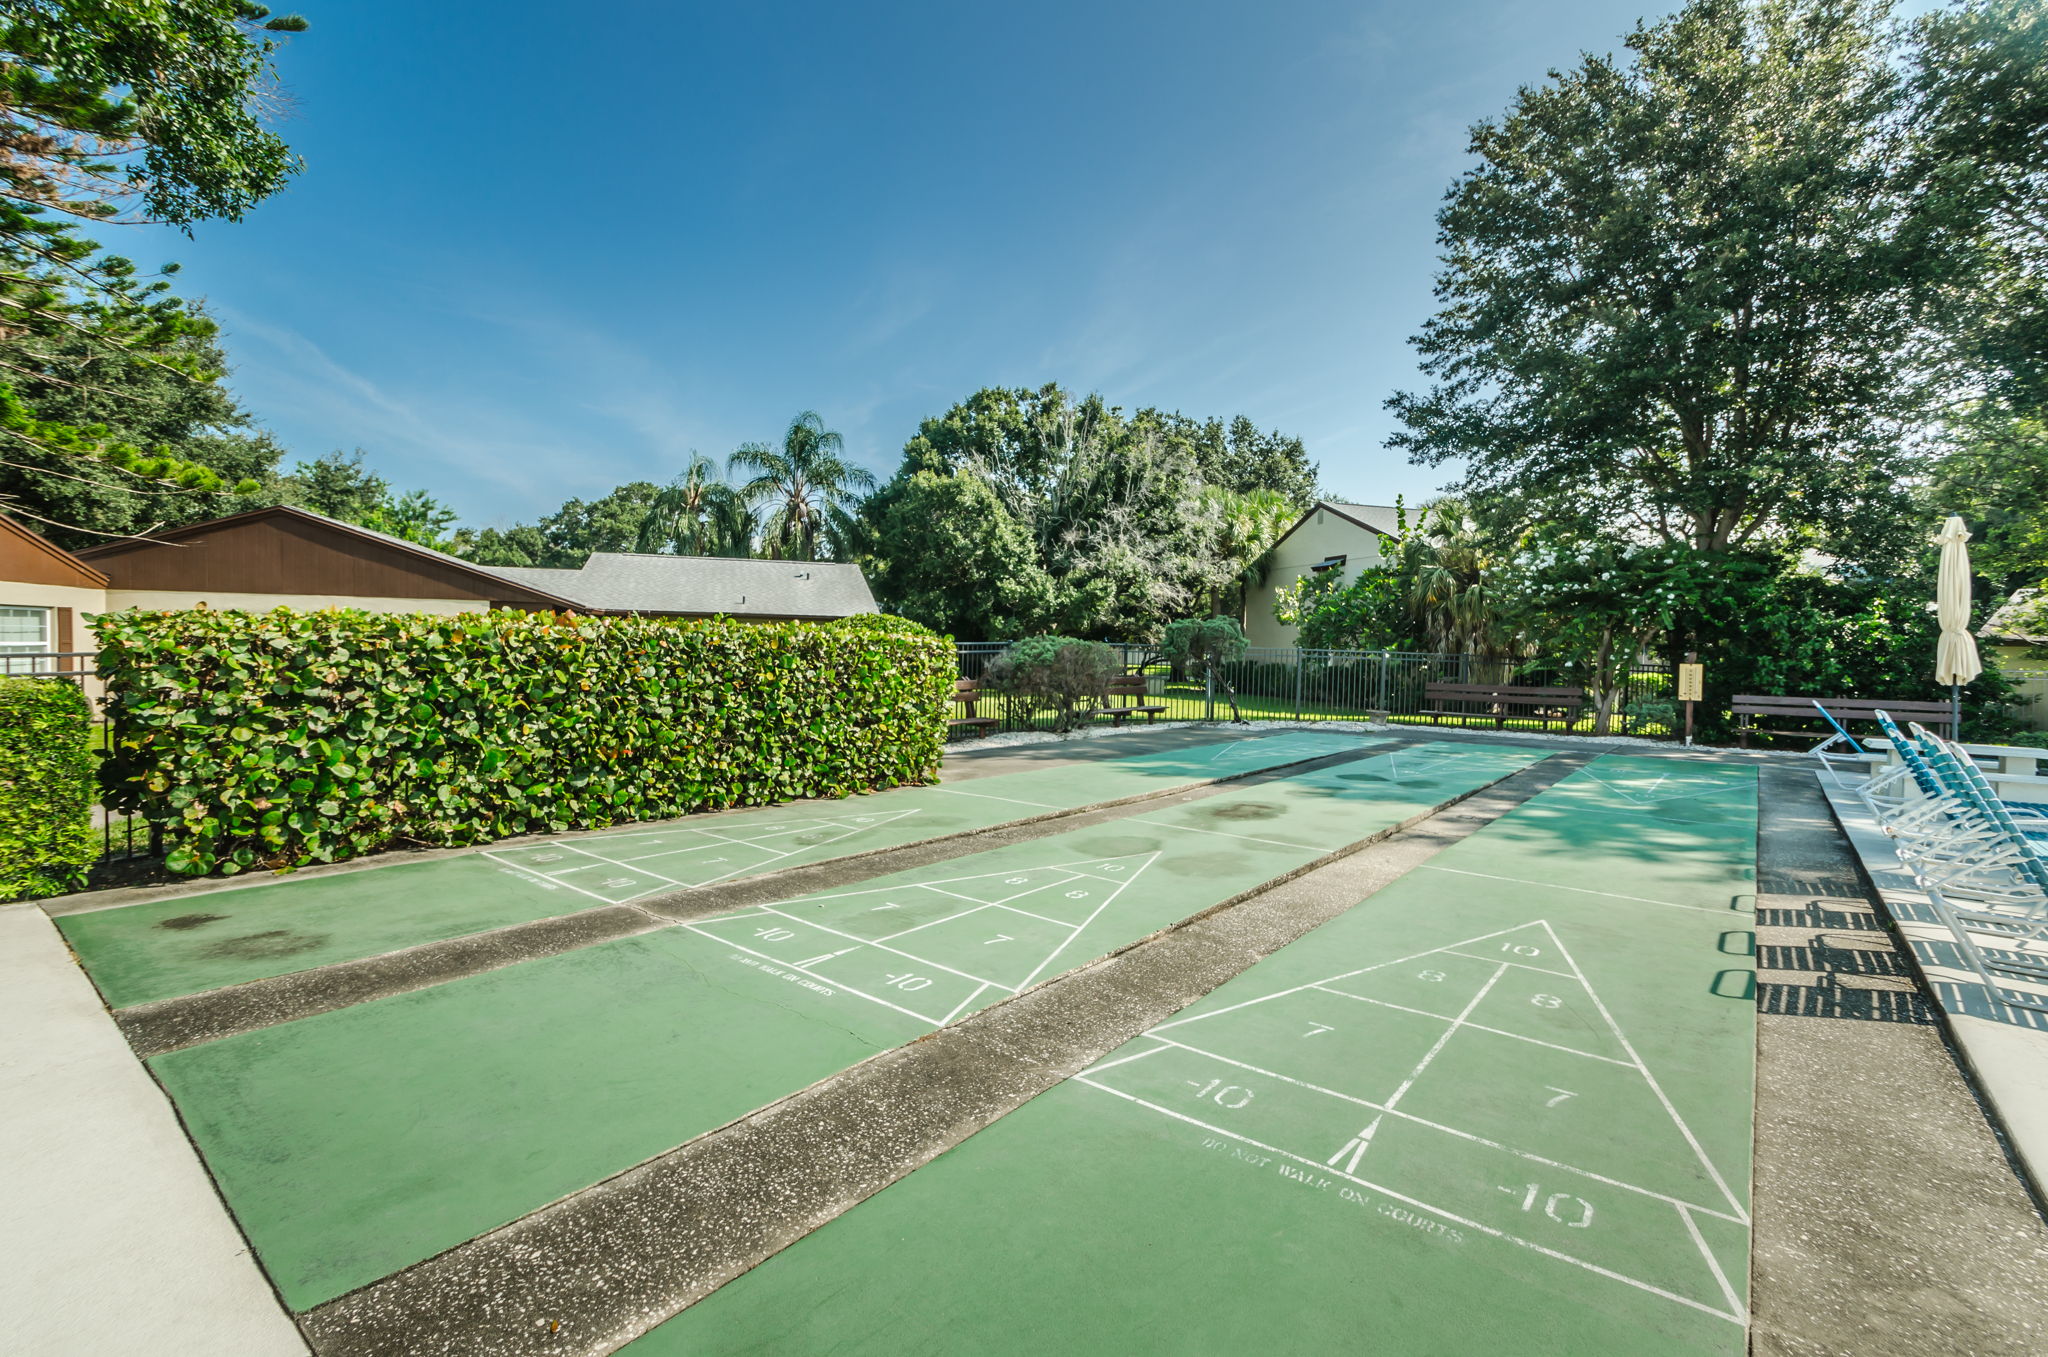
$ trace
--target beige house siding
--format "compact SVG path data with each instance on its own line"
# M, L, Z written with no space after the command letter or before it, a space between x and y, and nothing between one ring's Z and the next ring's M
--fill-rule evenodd
M1280 624L1273 616L1273 603L1278 594L1330 557L1345 556L1344 566L1335 568L1346 582L1354 578L1359 567L1381 561L1381 534L1362 526L1325 507L1318 507L1291 531L1278 546L1265 582L1251 591L1247 609L1246 634L1253 647L1288 647L1297 644L1298 627Z
M96 588L30 583L0 579L0 607L42 608L50 611L50 646L55 651L72 652L93 650L97 647L85 617L105 609L105 591ZM24 673L49 667L53 661L31 662L18 656L0 660L0 672ZM60 666L67 669L91 663L87 661L64 661Z
M2031 730L2048 732L2048 659L2028 659L2028 652L2039 648L2020 644L1987 641L1979 643L1988 658L1995 659L2001 672L2013 684L2021 722Z
M0 581L0 606L63 608L73 609L75 613L97 613L106 609L106 592L100 589L7 581Z

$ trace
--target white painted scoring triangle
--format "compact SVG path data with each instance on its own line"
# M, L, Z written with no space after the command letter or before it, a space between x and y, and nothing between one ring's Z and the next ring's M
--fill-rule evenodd
M1632 786L1602 777L1593 771L1598 762L1581 770L1563 785L1577 779L1604 788L1634 806L1657 806L1685 800L1707 800L1731 793L1755 793L1755 782L1729 782L1717 778L1704 780L1706 784L1684 781L1686 770L1678 770L1679 780L1673 781L1671 772L1667 771L1650 780L1646 786Z
M1158 851L1084 859L806 897L782 907L768 905L681 925L708 938L802 973L833 987L937 1025L949 1023L992 990L1012 995L1038 982L1115 900L1161 855ZM927 931L991 910L1005 910L1050 926L1056 932L1043 952L1029 955L1037 964L1016 983L989 979L965 968L973 963L941 945L942 935ZM831 963L869 949L916 962L970 983L973 988L943 1012L916 1009L900 996L886 998L833 973ZM848 915L898 907L886 897L907 898L922 893L948 897L960 907L895 933L867 937L820 921L818 915L851 925ZM764 941L737 941L718 926L783 920L795 943L804 936L795 929L814 930L845 944L819 952L812 946L800 946L803 956L781 956L762 950ZM1100 900L1088 899L1085 915L1071 919L1036 913L1019 905L1034 896L1057 891L1063 900L1083 893L1072 888L1081 880L1101 882L1112 887ZM984 896L965 893L976 882L996 887ZM842 906L836 909L791 911L819 905ZM881 907L865 903L883 898Z
M1333 1170L1363 1185L1399 1197L1391 1188L1358 1175L1368 1168L1373 1139L1389 1116L1400 1117L1540 1163L1556 1163L1509 1145L1410 1116L1396 1109L1400 1097L1423 1073L1447 1040L1462 1025L1495 1032L1466 1020L1484 999L1492 981L1481 987L1456 1018L1440 1018L1450 1026L1401 1087L1382 1104L1351 1097L1348 1101L1363 1104L1369 1119L1331 1154L1304 1155L1184 1114L1090 1078L1110 1069L1142 1062L1146 1057L1176 1048L1309 1088L1318 1087L1284 1073L1254 1066L1200 1045L1202 1022L1308 990L1324 989L1369 1003L1380 1002L1336 988L1341 982L1393 966L1442 955L1460 955L1476 961L1462 950L1480 943L1493 942L1528 929L1540 928L1570 969L1569 978L1554 970L1545 973L1574 980L1627 1060L1610 1062L1635 1070L1724 1202L1726 1207L1689 1203L1567 1165L1557 1165L1588 1177L1664 1199L1673 1206L1729 1308L1724 1312L1689 1298L1413 1199L1403 1198L1434 1213L1693 1308L1741 1323L1746 1322L1745 1308L1690 1214L1693 1210L1749 1227L1748 1212L1591 984L1548 920L1532 921L1336 974L1224 1007L1171 1020L1144 1034L1160 1044L1147 1051L1116 1056L1075 1077L1077 1082L1311 1166ZM1520 963L1500 962L1494 978Z
M740 875L772 870L788 858L841 841L920 812L914 808L852 816L819 816L725 829L687 824L483 851L483 856L528 875L610 903L620 903L670 889L699 890ZM824 835L808 843L786 845L787 839L819 830ZM718 867L708 875L691 868Z

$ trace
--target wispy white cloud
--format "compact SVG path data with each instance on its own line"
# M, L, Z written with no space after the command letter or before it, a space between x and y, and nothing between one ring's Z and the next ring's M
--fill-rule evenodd
M332 448L364 447L378 471L402 485L425 483L462 507L460 488L478 484L504 492L489 499L554 503L567 457L561 444L549 439L520 415L442 388L394 392L331 356L321 345L299 333L228 307L215 307L237 356L234 383L260 412L301 432L316 428L327 436L321 445L295 447L298 456L311 457Z

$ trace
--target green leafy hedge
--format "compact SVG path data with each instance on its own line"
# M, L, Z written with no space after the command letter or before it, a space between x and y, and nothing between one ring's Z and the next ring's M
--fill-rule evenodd
M98 853L92 826L92 811L96 798L90 708L78 689L67 681L0 677L0 901L61 893L81 888Z
M500 611L451 617L335 611L202 611L114 613L97 619L113 746L103 770L109 805L134 809L163 829L169 867L190 874L338 860L400 842L457 845L805 797L842 795L935 778L956 668L951 645L901 619L856 618L825 624L594 618Z

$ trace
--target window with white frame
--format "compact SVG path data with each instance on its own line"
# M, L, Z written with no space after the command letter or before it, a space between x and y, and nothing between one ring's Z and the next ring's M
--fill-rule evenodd
M24 658L47 654L54 651L53 610L45 607L0 605L0 673L49 672L50 662Z

